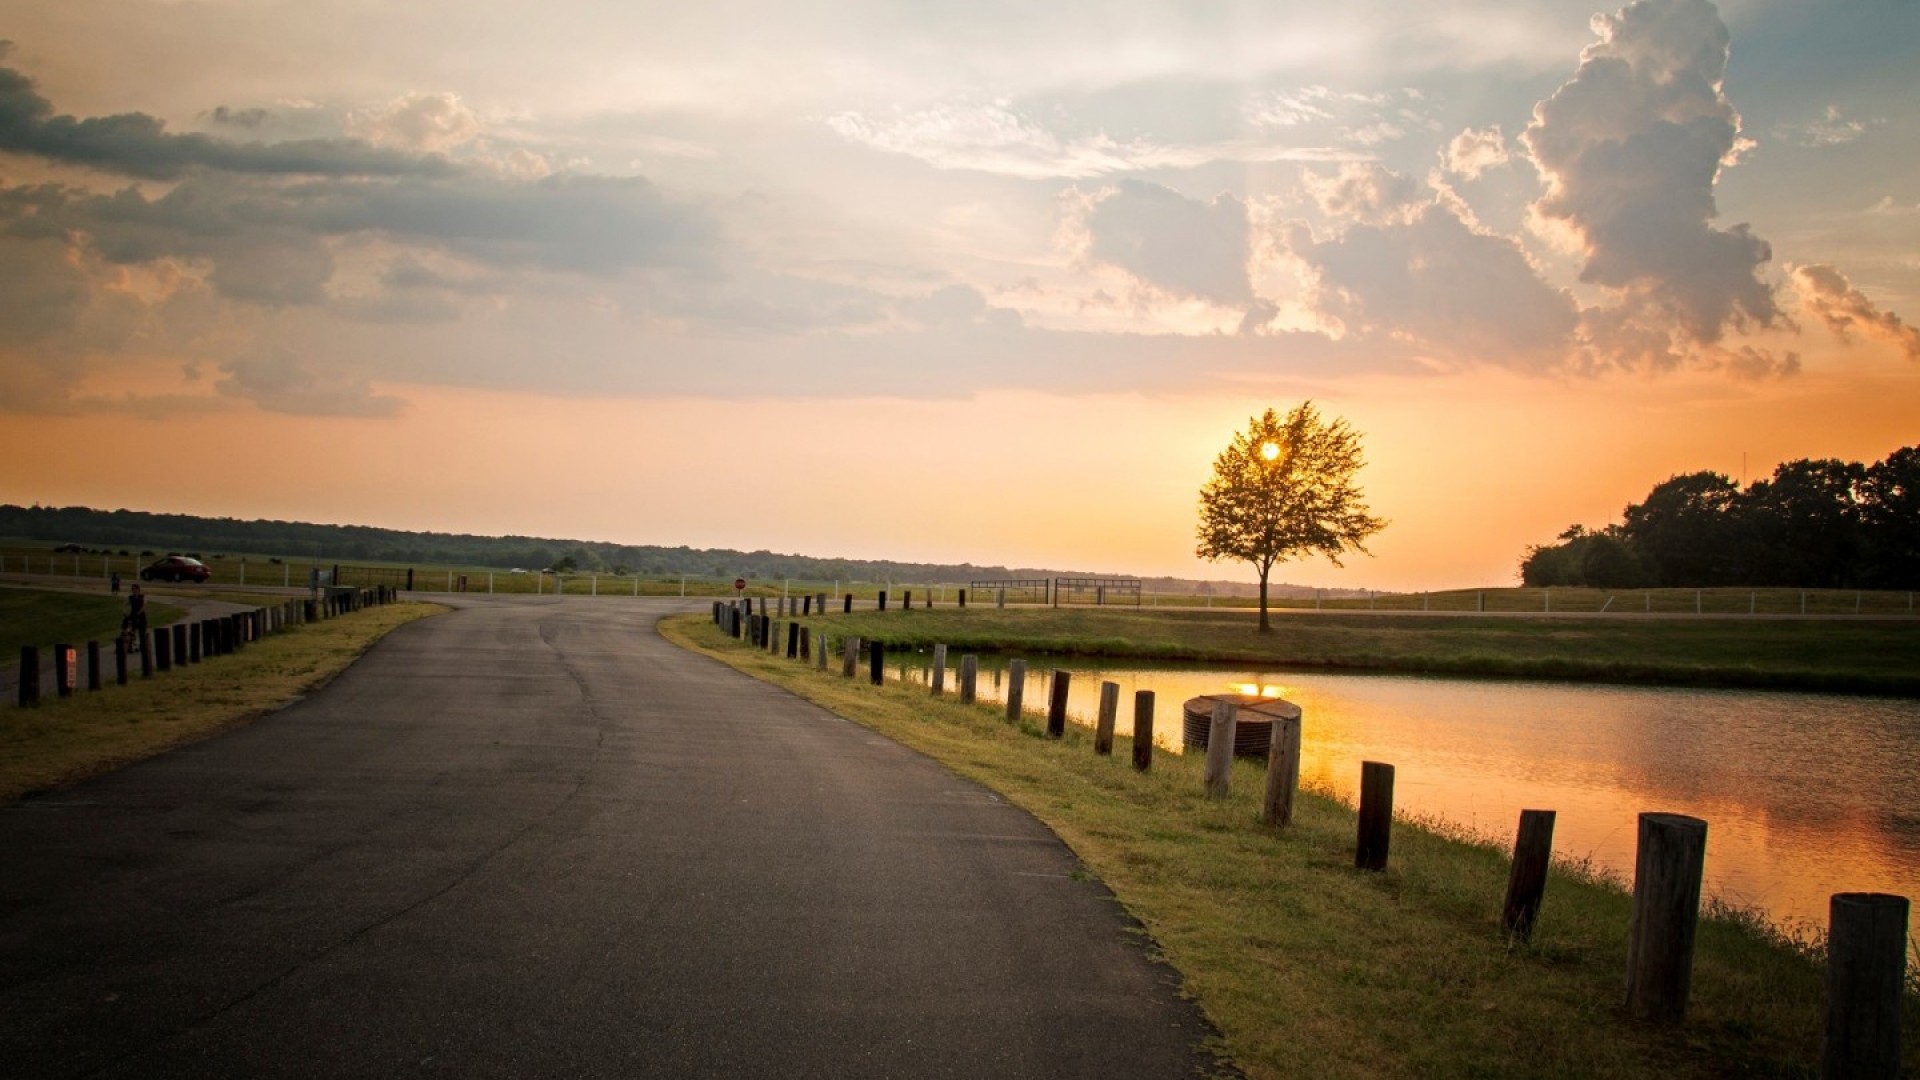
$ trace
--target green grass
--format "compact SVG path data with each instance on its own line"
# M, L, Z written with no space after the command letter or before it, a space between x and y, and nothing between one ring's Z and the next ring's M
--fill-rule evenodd
M1247 611L1091 608L1033 609L949 608L822 615L804 621L818 628L900 646L946 645L955 650L1198 662L1276 668L1566 679L1615 682L1843 691L1912 696L1920 693L1920 622L1897 619L1821 620L1713 618L1649 618L1277 613L1270 633L1260 634Z
M9 649L0 660L17 663L21 646L37 646L44 654L51 645L58 643L82 646L90 640L108 643L117 636L125 609L125 596L0 587L0 642ZM151 600L147 611L150 626L166 625L185 615L184 608Z
M1144 776L1131 769L1124 744L1115 758L1095 757L1090 734L1071 724L1065 740L1045 740L1038 715L1012 727L998 706L964 706L907 683L876 687L747 648L695 616L663 623L664 634L915 748L1005 795L1054 829L1143 925L1223 1036L1228 1053L1250 1077L1811 1077L1818 1071L1825 975L1807 953L1750 917L1710 918L1699 929L1689 1023L1675 1030L1634 1023L1622 1010L1630 901L1618 885L1564 865L1555 868L1532 944L1509 943L1498 924L1508 868L1503 851L1444 830L1397 823L1389 871L1367 875L1351 868L1356 817L1351 808L1318 793L1302 793L1294 825L1282 832L1258 823L1259 767L1237 764L1231 799L1210 802L1202 796L1202 760L1162 754ZM1920 1024L1920 1006L1908 998L1905 1023ZM1906 1066L1920 1067L1910 1039ZM832 631L861 632L842 621Z
M444 610L435 604L400 604L375 607L276 633L231 654L142 679L136 674L127 686L114 685L110 674L103 689L63 699L46 697L35 707L7 710L0 720L0 804L28 793L54 789L203 738L276 708L337 674L387 632L407 622Z

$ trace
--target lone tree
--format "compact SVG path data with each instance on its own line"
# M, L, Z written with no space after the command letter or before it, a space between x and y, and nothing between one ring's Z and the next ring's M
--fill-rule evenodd
M1371 515L1352 477L1364 464L1359 437L1343 420L1323 421L1309 400L1292 409L1283 420L1268 408L1215 459L1212 476L1201 489L1197 555L1211 561L1226 558L1250 562L1258 572L1260 588L1260 632L1269 632L1268 593L1270 570L1277 563L1320 552L1340 567L1340 555L1349 550L1367 553L1362 543L1388 523Z

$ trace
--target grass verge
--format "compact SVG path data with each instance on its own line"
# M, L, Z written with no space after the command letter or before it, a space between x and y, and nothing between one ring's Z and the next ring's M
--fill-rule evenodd
M143 680L136 677L125 687L109 684L98 692L82 691L69 699L45 698L38 706L0 713L0 804L30 793L58 788L208 736L271 711L338 674L382 636L401 625L443 610L439 605L413 603L374 607L269 636L241 651Z
M1126 756L1096 757L1089 734L1071 724L1065 740L1045 740L1036 716L1010 726L999 707L965 706L902 683L876 687L750 649L722 635L700 616L663 622L666 637L780 686L922 752L1005 796L1050 826L1143 924L1222 1034L1229 1054L1250 1077L1616 1077L1813 1076L1818 1072L1825 974L1809 954L1749 918L1708 918L1699 928L1689 1023L1676 1030L1637 1024L1622 1009L1630 900L1618 886L1566 866L1555 868L1532 944L1510 943L1498 927L1508 868L1505 852L1444 831L1397 822L1389 871L1370 875L1352 869L1353 809L1321 794L1302 793L1292 827L1276 831L1257 822L1261 769L1250 763L1236 765L1231 799L1210 802L1202 796L1202 760L1162 754L1147 774L1135 773ZM1920 1024L1920 1005L1908 997L1905 1024ZM1907 1068L1920 1066L1909 1039Z
M89 639L109 643L118 635L125 604L124 596L32 589L0 588L0 642L10 643L9 650L0 661L17 662L21 645L34 645L44 651L57 642L84 647ZM165 626L186 614L182 607L152 600L148 607L149 625Z
M943 608L814 616L813 629L908 647L944 643L956 651L994 651L1261 666L1267 668L1562 679L1627 683L1809 690L1920 696L1920 622L1717 618L1561 618L1275 613L1272 632L1260 635L1248 613L1198 610Z

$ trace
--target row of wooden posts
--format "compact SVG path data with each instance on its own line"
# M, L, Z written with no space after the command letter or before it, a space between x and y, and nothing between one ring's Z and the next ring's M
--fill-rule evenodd
M1845 892L1831 897L1827 1025L1822 1076L1892 1078L1899 1075L1901 1006L1904 989L1910 901L1904 896ZM1672 813L1641 813L1639 823L1627 966L1626 1007L1634 1017L1675 1025L1685 1020L1702 887L1707 822ZM1502 916L1503 931L1517 941L1529 941L1541 911L1551 858L1555 811L1530 809L1521 812ZM772 615L752 612L752 601L715 602L712 619L726 633L778 654L783 646L788 659L813 660L822 671L829 665L826 635L815 643L810 627L789 620L782 635ZM1388 866L1393 814L1394 767L1389 763L1362 761L1355 855L1356 869L1379 872ZM1291 824L1299 777L1301 734L1299 717L1273 717L1260 821L1282 827ZM1218 700L1212 710L1204 775L1206 797L1220 800L1230 795L1238 706ZM1132 760L1135 770L1147 771L1152 763L1155 694L1135 691ZM1095 754L1112 754L1120 686L1103 681L1093 741ZM1044 731L1049 738L1064 737L1071 673L1053 671ZM1025 660L1010 659L1007 668L1006 719L1016 724L1024 713ZM974 704L978 656L960 657L957 691L961 704ZM848 634L840 639L842 676L854 678L863 641ZM929 681L932 696L944 695L947 646L935 644ZM867 641L869 682L883 685L885 645Z
M384 586L364 589L335 589L314 599L291 599L282 604L152 629L141 629L136 649L131 652L126 634L112 641L114 684L128 685L133 656L138 656L138 677L145 679L213 657L231 654L273 632L397 599L397 591ZM69 644L52 645L53 690L60 699L72 696L81 688L80 648ZM37 646L21 647L17 704L23 707L37 705L42 698L42 663ZM102 642L86 642L85 689L99 692L105 681Z

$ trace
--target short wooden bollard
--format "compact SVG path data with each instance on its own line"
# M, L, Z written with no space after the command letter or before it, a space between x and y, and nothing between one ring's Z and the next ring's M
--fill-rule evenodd
M861 643L859 637L849 635L843 640L843 676L847 678L854 678Z
M877 600L877 610L883 612L887 610L887 602L888 596L887 592L883 590L878 593Z
M1237 706L1230 702L1215 701L1209 729L1209 740L1205 765L1205 791L1208 799L1220 799L1229 796L1231 784L1231 769L1237 722Z
M1357 869L1382 872L1387 867L1389 855L1393 800L1394 768L1391 764L1363 761L1358 819L1358 830L1355 864Z
M17 691L17 704L22 707L35 705L39 702L40 688L40 669L38 648L34 646L21 646L20 663Z
M1155 702L1155 693L1149 690L1136 691L1134 703L1132 760L1134 768L1139 771L1150 770L1153 754L1153 737Z
M1117 719L1118 700L1120 688L1118 682L1102 681L1101 686L1095 733L1094 748L1096 755L1111 756Z
M1071 676L1070 672L1056 669L1052 673L1050 688L1046 733L1049 738L1063 738L1067 720L1067 706Z
M101 669L102 661L102 654L100 643L96 640L90 640L87 645L88 661L88 691L97 691L102 688L103 674Z
M1822 1068L1823 1080L1896 1078L1900 1075L1902 1002L1910 904L1905 896L1869 893L1841 893L1830 897L1828 1001Z
M853 609L853 593L847 593L844 597L843 613L850 614Z
M54 672L56 695L61 698L71 697L78 690L78 654L75 646L57 643L53 648Z
M189 662L197 664L202 660L204 647L203 638L204 622L195 622L189 628L188 642L189 652Z
M944 688L947 648L946 644L935 644L933 648L932 667L930 675L930 692L932 696L942 696Z
M963 609L966 607L967 593L967 589L958 589L958 606Z
M153 636L151 630L142 630L139 635L139 650L141 658L141 678L146 679L152 678L154 673L154 659Z
M1021 718L1023 711L1024 684L1026 669L1025 661L1020 658L1009 661L1007 670L1008 686L1006 704L1006 718L1009 723L1017 723Z
M829 638L824 632L819 634L816 646L816 662L818 669L823 672L827 670L829 654Z
M154 667L162 673L171 670L171 635L167 628L162 627L154 635L153 639L154 647Z
M778 621L770 621L770 628L768 646L768 651L773 655L777 656L781 654L783 636ZM790 633L795 624L788 623L787 626ZM797 649L797 637L794 637L794 645Z
M912 610L912 594L911 590L905 590L902 595L902 610Z
M1666 813L1641 813L1639 819L1633 909L1629 938L1626 1005L1632 1016L1657 1023L1678 1024L1684 1020L1688 1004L1693 950L1699 912L1707 823L1695 817Z
M1528 941L1542 903L1550 863L1556 812L1552 810L1522 809L1520 816L1507 892L1503 910L1502 925L1506 932L1521 941Z
M964 654L961 659L958 680L958 691L960 703L964 705L972 705L976 702L978 659L976 654Z
M183 666L188 663L188 629L186 623L178 623L170 628L172 639L172 651L175 662Z
M800 654L800 634L801 628L797 622L788 622L788 628L786 654L787 659L798 659Z
M874 641L869 644L870 676L871 685L878 686L884 685L884 644L878 641Z
M800 630L799 645L799 658L803 661L811 660L812 656L811 628L803 626Z
M1294 716L1275 716L1271 722L1270 741L1261 819L1266 824L1284 827L1291 824L1298 783L1301 751L1301 718Z
M114 645L116 677L116 685L124 686L128 684L128 664L127 641L125 636L121 635L115 639Z
M802 609L801 614L806 615L811 615L813 599L811 595L802 596Z

